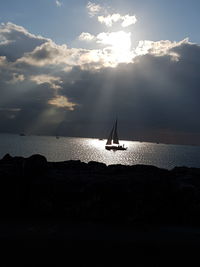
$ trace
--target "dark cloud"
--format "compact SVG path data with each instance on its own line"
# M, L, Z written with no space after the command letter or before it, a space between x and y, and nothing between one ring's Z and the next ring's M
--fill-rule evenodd
M2 24L0 26L0 56L6 56L9 61L14 61L19 58L22 57L25 52L30 52L38 46L48 41L48 39L38 36L31 34L24 28L22 27L9 22L10 23Z
M94 136L105 137L114 119L118 116L120 136L124 138L161 142L182 143L200 143L200 124L198 116L200 109L199 101L200 97L200 45L182 41L161 55L149 53L135 58L133 63L119 65L115 68L89 68L84 65L70 67L69 62L65 64L66 50L53 45L45 39L34 37L28 33L22 33L18 31L11 37L5 37L10 40L18 37L23 44L20 51L16 50L16 56L11 56L10 52L14 55L15 47L11 48L10 43L0 44L0 55L7 56L0 63L1 80L0 85L0 131L19 132L26 131L33 134L54 134L80 136ZM67 102L77 104L73 110L67 106ZM60 99L61 103L57 104L51 99ZM56 54L60 56L55 63L53 59ZM30 52L29 56L27 62L25 52ZM32 59L41 64L32 64ZM58 65L60 57L62 64ZM50 66L51 59L54 65ZM32 40L34 45L30 46Z

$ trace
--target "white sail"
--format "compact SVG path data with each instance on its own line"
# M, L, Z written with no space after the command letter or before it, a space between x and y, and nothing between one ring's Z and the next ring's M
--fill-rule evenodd
M117 131L117 120L116 120L114 129L113 138L113 143L115 144L119 144L119 141Z
M112 143L113 135L114 127L113 127L109 136L107 140L106 146L107 145L111 145Z

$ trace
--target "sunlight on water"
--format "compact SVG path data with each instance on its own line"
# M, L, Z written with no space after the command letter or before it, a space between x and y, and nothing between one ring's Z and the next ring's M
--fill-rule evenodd
M182 146L148 143L144 142L122 141L120 143L128 147L128 151L107 151L105 148L106 140L102 140L89 138L77 138L61 137L57 139L56 137L34 136L23 136L4 134L0 134L0 156L1 158L7 153L9 153L13 156L22 156L27 157L33 154L41 154L45 156L48 161L80 160L84 162L94 161L103 162L108 165L113 164L126 164L124 165L143 164L154 165L159 167L171 169L176 166L200 167L200 147L188 146Z

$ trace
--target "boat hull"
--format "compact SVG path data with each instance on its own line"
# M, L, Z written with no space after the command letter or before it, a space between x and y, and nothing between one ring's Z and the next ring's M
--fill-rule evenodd
M119 150L123 150L121 151L127 150L127 147L119 146L105 146L105 149L108 150L115 150L113 151Z

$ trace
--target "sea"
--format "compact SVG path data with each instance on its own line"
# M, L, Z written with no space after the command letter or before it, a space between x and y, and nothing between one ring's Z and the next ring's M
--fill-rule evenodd
M101 140L93 138L56 137L54 136L24 136L9 134L0 134L0 158L1 158L8 153L12 156L19 156L28 157L34 154L40 154L45 156L48 161L55 162L71 160L79 160L83 162L98 161L106 164L107 165L115 164L132 165L138 164L153 165L161 168L172 169L177 166L196 167L200 168L200 146L190 146L162 144L143 142L122 140L119 142L129 148L125 151L106 151L105 146L106 140Z

